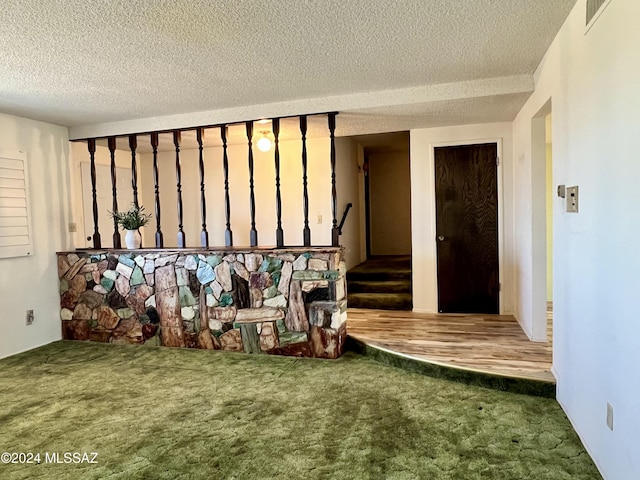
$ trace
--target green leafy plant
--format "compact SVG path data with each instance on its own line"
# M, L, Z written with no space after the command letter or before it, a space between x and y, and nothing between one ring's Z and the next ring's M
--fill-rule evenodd
M152 215L144 213L144 206L135 206L133 203L131 207L127 212L115 212L109 211L110 215L123 230L136 230L146 225L152 217Z

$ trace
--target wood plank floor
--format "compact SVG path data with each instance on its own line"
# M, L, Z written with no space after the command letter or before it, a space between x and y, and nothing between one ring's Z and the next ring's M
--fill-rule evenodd
M547 343L529 341L513 316L452 314L423 314L405 311L348 309L348 334L365 343L424 360L491 373L522 378L539 379L556 382L551 372L552 356L551 334Z

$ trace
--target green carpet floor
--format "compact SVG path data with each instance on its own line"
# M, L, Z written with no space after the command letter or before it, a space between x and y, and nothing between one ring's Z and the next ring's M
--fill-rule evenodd
M41 464L24 465L0 464L0 479L288 479L597 479L601 478L555 400L503 392L436 379L379 364L369 359L350 352L337 361L263 356L204 351L68 342L56 343L0 361L0 452L41 452ZM98 452L97 464L44 464L45 452L70 452Z

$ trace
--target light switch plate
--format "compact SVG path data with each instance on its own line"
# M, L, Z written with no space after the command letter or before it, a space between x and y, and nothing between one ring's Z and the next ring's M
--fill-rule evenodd
M572 213L578 213L578 186L572 186L570 187L566 187L566 211Z

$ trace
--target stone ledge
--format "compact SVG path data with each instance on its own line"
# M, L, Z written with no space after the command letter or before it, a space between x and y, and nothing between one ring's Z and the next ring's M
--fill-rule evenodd
M234 322L237 323L259 323L279 320L284 319L285 315L281 309L275 308L261 307L263 308L250 308L237 310Z
M297 355L321 358L336 358L342 354L346 337L346 316L335 294L335 281L344 282L344 260L342 247L289 247L281 249L186 249L88 250L58 254L60 309L64 338L69 339L220 350L243 351L247 353ZM312 279L293 279L294 274Z
M114 249L106 248L98 249L86 248L88 249L79 248L75 250L61 251L55 253L60 254L92 255L103 254L164 254L168 255L173 254L185 254L202 253L209 254L222 253L226 255L236 253L258 253L273 252L277 254L290 252L295 253L303 253L307 252L320 253L334 253L342 250L342 247L324 246L313 246L309 247L301 246L289 246L285 247L267 246L254 247L244 246L233 247L215 246L211 246L207 248L198 247L176 248L143 248L130 250L128 249Z

